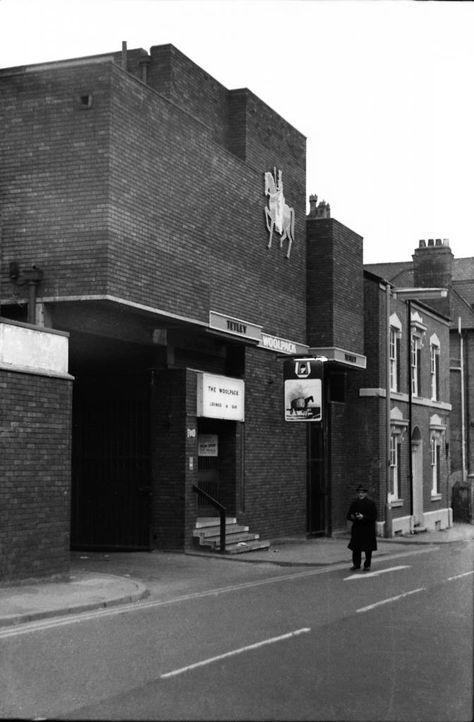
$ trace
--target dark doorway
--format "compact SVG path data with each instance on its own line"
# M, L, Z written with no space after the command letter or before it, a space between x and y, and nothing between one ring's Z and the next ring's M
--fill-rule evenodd
M234 515L236 506L236 470L237 464L236 453L236 422L201 418L198 421L198 486L224 506L230 515ZM198 516L215 516L218 511L207 502L200 498L198 502Z
M78 375L75 380L73 414L71 547L78 549L150 549L150 523L151 509L149 380L146 374L129 374L122 372L114 374Z
M324 428L322 424L316 423L308 423L308 534L311 536L324 536L329 534L328 523L328 490L327 477L325 469L324 438Z

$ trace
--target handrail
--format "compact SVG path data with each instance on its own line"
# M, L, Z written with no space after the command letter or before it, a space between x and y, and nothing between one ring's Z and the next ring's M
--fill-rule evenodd
M225 553L226 541L225 536L226 538L225 526L226 528L226 508L219 502L213 497L202 489L195 485L193 485L192 490L199 495L204 498L215 508L219 511L220 523L220 553Z

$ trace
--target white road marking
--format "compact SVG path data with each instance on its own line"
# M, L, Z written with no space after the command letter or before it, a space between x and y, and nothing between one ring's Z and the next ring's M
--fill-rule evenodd
M303 628L298 630L252 644L212 657L160 675L161 679L169 678L181 674L199 667L205 666L217 661L246 652L250 650L257 649L263 646L273 644L311 631L311 628Z
M361 574L354 574L344 578L344 581L349 580L368 578L375 577L388 572L405 569L411 568L411 565L402 565L400 566L392 567L371 572L365 572Z
M474 574L474 570L472 571L471 571L463 573L450 577L448 577L448 581L450 581L465 577L470 575Z
M423 591L426 591L426 588L419 588L401 594L390 598L388 598L362 608L357 609L356 612L357 613L365 612L373 609L379 606L396 601L407 596Z

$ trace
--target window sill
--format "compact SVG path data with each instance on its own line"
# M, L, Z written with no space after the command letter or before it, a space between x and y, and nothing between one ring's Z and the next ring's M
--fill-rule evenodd
M402 507L404 503L403 499L394 499L390 501L390 508L395 508Z
M431 500L432 502L441 500L442 499L442 495L437 493L438 494L433 494L432 492L431 496Z

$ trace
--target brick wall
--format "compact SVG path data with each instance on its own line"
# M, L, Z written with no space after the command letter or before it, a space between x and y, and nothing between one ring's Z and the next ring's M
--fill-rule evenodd
M244 452L245 462L245 512L241 518L251 526L252 531L274 538L304 533L306 529L306 423L294 424L284 421L282 377L282 361L277 359L275 354L247 348L246 361L246 411Z
M25 289L16 289L8 280L8 262L15 260L23 267L35 263L45 272L40 292L43 296L58 296L66 294L104 293L106 286L107 236L107 191L109 120L109 74L105 66L93 65L72 70L66 68L8 75L0 74L1 94L0 121L3 131L0 137L0 184L2 191L2 297L25 295ZM80 96L93 95L92 106L88 108L82 104Z
M192 492L192 485L197 483L197 470L196 441L197 437L195 375L192 371L182 370L161 370L156 372L153 390L152 457L152 540L154 545L162 549L170 548L181 549L191 542L196 505L195 496ZM189 463L189 457L193 457L192 470ZM186 401L187 391L190 397Z
M64 379L0 370L0 392L2 401L0 411L0 582L46 576L67 574L69 567L70 495L70 447L72 382Z
M258 156L258 142L254 139L252 152L247 152L247 162L243 163L224 147L213 141L213 130L116 69L113 75L113 122L111 151L112 265L109 287L110 293L207 322L210 309L263 325L274 334L303 340L305 329L304 309L305 299L304 269L305 257L304 228L304 153L293 157L287 144L281 151L269 147ZM268 235L265 224L264 172L276 165L282 168L287 202L296 209L296 240L290 260L285 258L286 249L280 249L276 239L271 249L267 249ZM254 131L247 128L247 146Z
M172 101L111 62L53 66L43 69L0 73L0 83L3 95L0 181L4 195L2 297L22 295L8 280L8 261L17 260L21 267L35 263L45 271L39 291L40 298L107 293L130 301L207 322L209 309L262 324L269 332L298 341L305 341L305 138L247 90L245 96L245 111L234 112L228 91L180 53L172 51ZM264 171L282 168L286 200L296 211L295 243L289 260L275 237L272 249L267 249L268 237L265 221ZM245 163L228 149L230 126L245 150ZM91 106L81 102L90 94Z
M307 267L308 303L307 309L308 343L312 346L335 346L354 351L358 353L364 353L363 338L364 325L363 310L362 238L351 230L334 219L317 219L307 218L308 254Z

